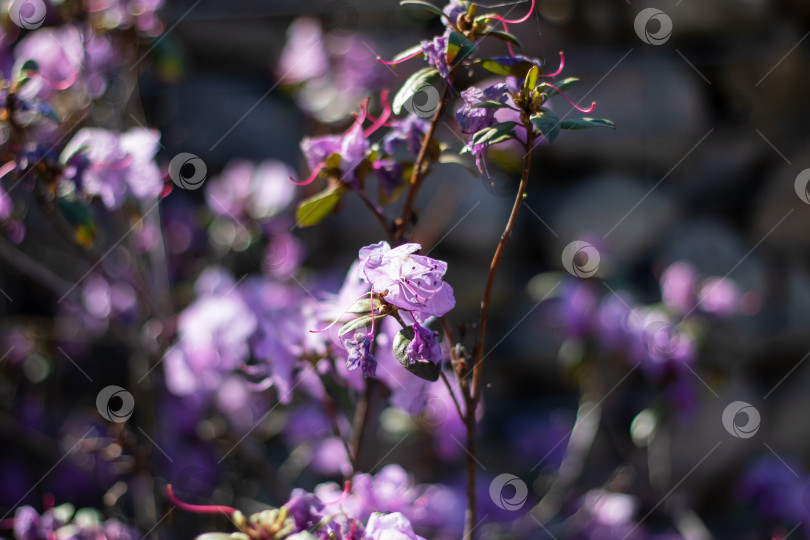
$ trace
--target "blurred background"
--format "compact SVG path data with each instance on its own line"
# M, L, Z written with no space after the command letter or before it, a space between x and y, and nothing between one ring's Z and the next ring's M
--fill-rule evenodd
M798 0L678 1L539 0L529 21L509 28L551 72L565 51L565 75L582 79L567 95L580 105L597 104L592 116L612 119L617 129L568 132L536 149L528 195L495 285L489 327L479 456L482 538L776 538L810 536L810 424L802 417L810 407L810 245L810 196L802 172L810 168L810 4ZM170 0L158 11L166 33L141 47L147 56L123 81L135 84L142 108L120 116L120 127L149 126L162 133L158 161L166 165L180 151L199 155L214 178L234 159L284 161L301 179L309 174L298 145L302 137L343 132L362 98L398 88L420 63L386 66L377 62L443 31L439 19L418 8L387 0L191 2ZM45 493L80 506L103 507L159 538L190 538L213 522L175 512L151 533L131 503L120 504L112 485L136 485L138 476L119 476L117 458L143 459L106 446L56 461L83 432L98 387L126 382L133 354L107 325L86 341L77 316L54 306L55 295L15 268L0 266L0 377L1 420L0 511L25 503L37 506ZM489 263L517 191L522 153L497 146L488 154L493 181L453 164L437 165L417 198L420 217L413 236L433 257L447 261L458 305L449 318L471 336ZM270 415L239 453L218 461L227 448L217 438L235 437L216 416L192 420L191 437L171 453L185 458L162 463L157 479L186 478L186 493L205 498L282 504L293 485L307 488L340 475L289 464L297 443L277 438L291 412ZM222 264L235 276L262 270L262 255L220 221L188 228L205 205L204 191L174 191L160 208L173 288L180 308L193 302L192 284L205 265ZM337 288L360 247L383 240L380 228L358 199L349 197L325 223L293 233L302 241L302 266ZM380 402L367 436L369 462L398 463L421 483L440 482L457 491L463 484L464 451L452 443L429 451L420 437L395 446L403 419ZM519 512L506 511L486 495L491 479L502 473L513 474L529 486L529 500ZM586 280L566 272L563 249L576 239L590 243L599 257L598 271ZM738 400L755 408L761 421L751 436L723 424L724 410ZM59 243L32 212L21 249L33 258ZM313 82L307 76L306 39L314 51L325 46L334 72ZM515 18L527 12L529 2L480 3ZM450 114L437 135L452 147L463 148ZM446 496L448 522L460 523L458 496ZM297 35L302 62L292 65L283 53ZM503 42L484 39L481 51L502 54ZM461 76L460 85L487 80L478 72ZM57 272L74 273L70 265L52 257ZM658 10L654 20L636 19L646 7ZM151 330L125 326L119 331L136 335ZM451 525L443 538L461 537ZM159 503L155 521L169 508Z

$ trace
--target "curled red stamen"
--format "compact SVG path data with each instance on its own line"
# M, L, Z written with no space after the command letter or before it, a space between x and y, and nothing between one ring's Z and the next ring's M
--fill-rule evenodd
M543 83L547 86L555 90L560 95L564 98L575 108L581 112L586 113L590 113L595 109L596 103L594 100L591 105L588 109L584 109L580 107L576 104L556 87L548 83Z
M310 333L321 333L328 330L338 322L342 316L346 314L351 307L357 302L365 297L366 293L355 299L350 305L345 308L343 312L339 314L335 320L326 327L320 330L309 330ZM373 307L373 297L372 299L372 309Z
M419 50L417 52L402 58L396 60L388 61L383 60L379 55L376 59L379 62L386 65L395 65L399 64L423 54L423 51Z
M507 23L512 24L519 24L524 22L529 19L530 16L534 10L535 6L535 0L532 0L531 4L530 9L527 14L523 17L519 19L514 20L510 20L506 19L499 15L491 15L490 17L494 19L498 20L505 24Z
M326 505L331 505L338 504L342 502L350 495L352 484L352 480L346 480L344 484L344 490L339 498L333 501L329 502L322 503Z
M364 136L368 137L381 127L385 125L392 112L392 108L388 100L388 95L389 91L386 89L381 92L381 100L382 112L379 118L375 120L369 115L366 108L366 116L374 123L364 131Z
M558 75L563 71L564 65L564 55L563 50L559 52L560 59L560 63L558 69L558 70L553 73L546 74L542 74L539 76L544 77L550 77L548 78L554 77Z
M303 186L312 183L324 167L326 163L322 163L313 169L311 174L306 180L300 181L296 180L292 177L289 177L290 181L297 185Z
M171 502L180 509L195 513L208 514L212 514L223 513L231 517L237 510L228 506L218 505L194 505L181 501L175 496L172 485L168 484L166 487L167 494Z

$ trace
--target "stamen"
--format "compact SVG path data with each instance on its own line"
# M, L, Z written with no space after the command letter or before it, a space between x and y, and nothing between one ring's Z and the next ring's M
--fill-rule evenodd
M212 514L223 513L230 516L239 511L235 509L227 506L219 505L194 505L181 501L175 496L172 485L168 484L166 488L167 495L172 503L179 508L191 512L205 514Z
M596 103L594 100L591 105L588 109L584 109L575 104L575 103L562 92L557 88L553 85L548 83L543 83L547 86L555 90L560 95L564 98L575 108L581 112L586 113L590 113L595 109Z
M562 71L564 67L564 56L563 51L559 51L560 59L560 63L558 69L558 70L553 73L547 74L542 74L539 76L544 77L550 77L548 78L554 77L560 74Z
M406 61L414 58L423 54L423 51L419 50L417 52L402 58L396 60L388 61L383 60L379 55L376 59L381 63L387 65L396 65L402 63Z
M498 20L504 23L515 24L519 24L524 22L529 19L530 16L534 10L535 6L535 0L532 1L529 12L523 17L519 19L513 20L509 20L504 18L499 15L491 15L490 17Z
M12 160L6 163L1 167L0 168L0 178L5 177L5 176L16 168L16 162Z
M352 484L352 480L346 480L344 484L344 489L340 497L334 501L328 502L323 502L323 504L328 506L331 505L338 504L342 502L350 495Z
M381 100L382 112L380 117L375 120L369 115L366 108L366 115L373 123L364 133L364 137L368 137L381 127L385 125L392 112L392 108L388 100L388 95L389 91L386 89L381 92Z
M310 176L306 180L300 181L295 180L292 176L288 178L295 184L300 186L307 185L313 182L318 175L325 166L325 163L321 163L313 170Z

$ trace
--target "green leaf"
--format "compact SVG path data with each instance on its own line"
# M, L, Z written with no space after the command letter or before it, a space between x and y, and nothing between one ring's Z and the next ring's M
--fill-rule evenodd
M345 188L337 188L331 187L300 202L296 213L297 225L300 227L306 227L315 225L319 223L324 219L333 211L345 192Z
M362 314L366 314L371 313L372 309L372 301L368 297L364 297L353 304L347 311L347 313ZM379 311L381 305L379 300L375 298L373 305L375 311Z
M543 109L540 113L534 115L529 119L532 123L549 142L554 141L560 132L561 126L560 119L553 113L547 109Z
M406 351L409 344L413 341L415 334L413 327L409 326L400 330L395 336L393 344L393 351L397 359L404 368L413 374L427 381L434 382L438 380L441 372L441 366L432 362L411 362L408 357Z
M457 58L459 63L460 62L470 55L476 47L475 43L474 43L458 32L451 31L449 37L447 51L447 61L448 65L452 65Z
M481 61L481 67L495 74L507 76L514 76L520 78L525 77L528 72L535 64L526 60L522 60L516 63L509 65L500 62L496 59L486 59Z
M92 207L78 200L71 198L62 197L57 199L57 206L60 212L73 228L76 241L86 247L91 247L93 244L97 235L97 229L93 212Z
M397 93L392 102L392 109L395 114L400 114L405 104L417 93L424 87L431 85L438 81L440 77L439 73L435 68L427 67L416 72L409 77Z
M377 322L388 315L382 314L377 314L373 315L369 314L370 315L364 315L353 320L343 325L339 331L339 336L342 336L347 333L355 331L362 328L369 327L374 318Z
M400 5L411 5L418 6L437 15L442 16L443 14L442 10L430 3L423 0L400 0Z
M473 163L466 159L454 154L444 153L439 156L436 162L443 164L454 164L462 166L474 176L476 176L479 174L476 168Z
M474 134L472 140L472 145L485 144L496 144L515 137L513 130L517 123L513 121L508 121L489 128L481 130Z
M484 101L476 104L471 107L474 108L498 109L502 108L513 108L506 104L496 101Z
M615 129L615 124L611 121L607 119L583 117L585 118L570 120L564 120L561 124L561 129L571 130L584 129L595 127L607 127Z
M571 77L563 80L558 83L555 83L555 86L562 92L566 91L577 83L579 79L575 77ZM557 95L559 92L552 88L546 87L543 91L550 97Z
M421 53L422 51L421 43L416 45L398 53L390 62L396 62L408 57L412 56L418 52Z
M492 36L497 38L511 43L518 46L518 47L523 48L521 43L516 36L510 33L494 30L485 33L484 36Z

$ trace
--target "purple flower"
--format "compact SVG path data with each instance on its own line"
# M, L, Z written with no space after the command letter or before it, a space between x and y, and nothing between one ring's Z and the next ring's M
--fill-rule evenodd
M468 134L473 134L485 128L495 125L497 121L495 117L496 109L476 107L476 105L486 101L497 101L501 103L506 103L508 96L509 86L504 83L497 83L482 89L473 86L461 92L464 104L456 113L456 119L463 133Z
M347 368L351 371L361 366L364 377L368 378L372 378L376 376L377 361L372 354L370 350L373 340L373 335L367 334L363 332L355 332L352 338L343 338L343 343L348 353L347 364Z
M406 353L408 358L411 363L420 362L431 362L437 364L441 364L442 358L442 354L437 338L438 334L435 332L422 326L416 321L413 326L414 330L414 339L410 342L406 348Z
M730 279L726 278L711 277L703 281L699 292L700 306L703 311L721 316L729 316L737 312L740 306L741 293L736 283Z
M660 286L664 303L671 309L677 313L685 313L691 310L695 305L697 300L696 296L697 272L693 266L686 262L676 262L669 266L662 274L660 278Z
M82 128L64 148L59 160L66 165L65 178L74 182L77 188L86 194L99 196L108 209L117 209L122 205L125 198L129 195L139 199L153 199L159 196L163 188L163 180L160 170L153 160L158 148L159 134L153 130L134 128L122 134L96 128Z
M451 0L443 9L443 11L448 17L453 24L455 24L459 15L464 14L468 12L468 2L461 0Z
M362 248L359 253L361 275L371 285L372 291L383 296L388 303L411 312L422 322L429 316L443 316L456 305L451 286L442 280L447 268L447 263L413 253L421 249L421 245L414 243L404 244L392 249L385 241Z
M217 215L238 218L243 216L256 220L264 220L274 217L287 208L294 199L296 190L288 179L293 173L289 166L279 161L269 160L255 165L248 160L233 160L226 165L221 175L210 180L205 191L206 200L209 207Z
M339 167L342 181L349 183L357 181L356 169L364 159L370 144L363 133L362 121L358 120L342 135L330 135L313 138L304 138L301 143L301 148L311 170L318 171L325 166L327 161L333 154L340 157Z
M371 515L366 527L366 540L425 540L424 538L414 533L410 521L402 514L398 512L385 515L377 513Z
M403 168L400 162L393 160L379 160L373 163L373 167L379 179L382 191L390 198L397 188L403 185ZM0 198L0 205L2 201Z
M449 38L446 36L437 36L432 41L426 40L421 42L422 51L429 64L438 70L440 74L443 78L448 78L450 70L447 59L447 54Z
M395 127L383 138L382 145L386 153L393 155L397 148L404 147L412 155L417 155L421 147L426 132L427 132L429 125L428 121L416 115L408 115L407 117L396 123Z

